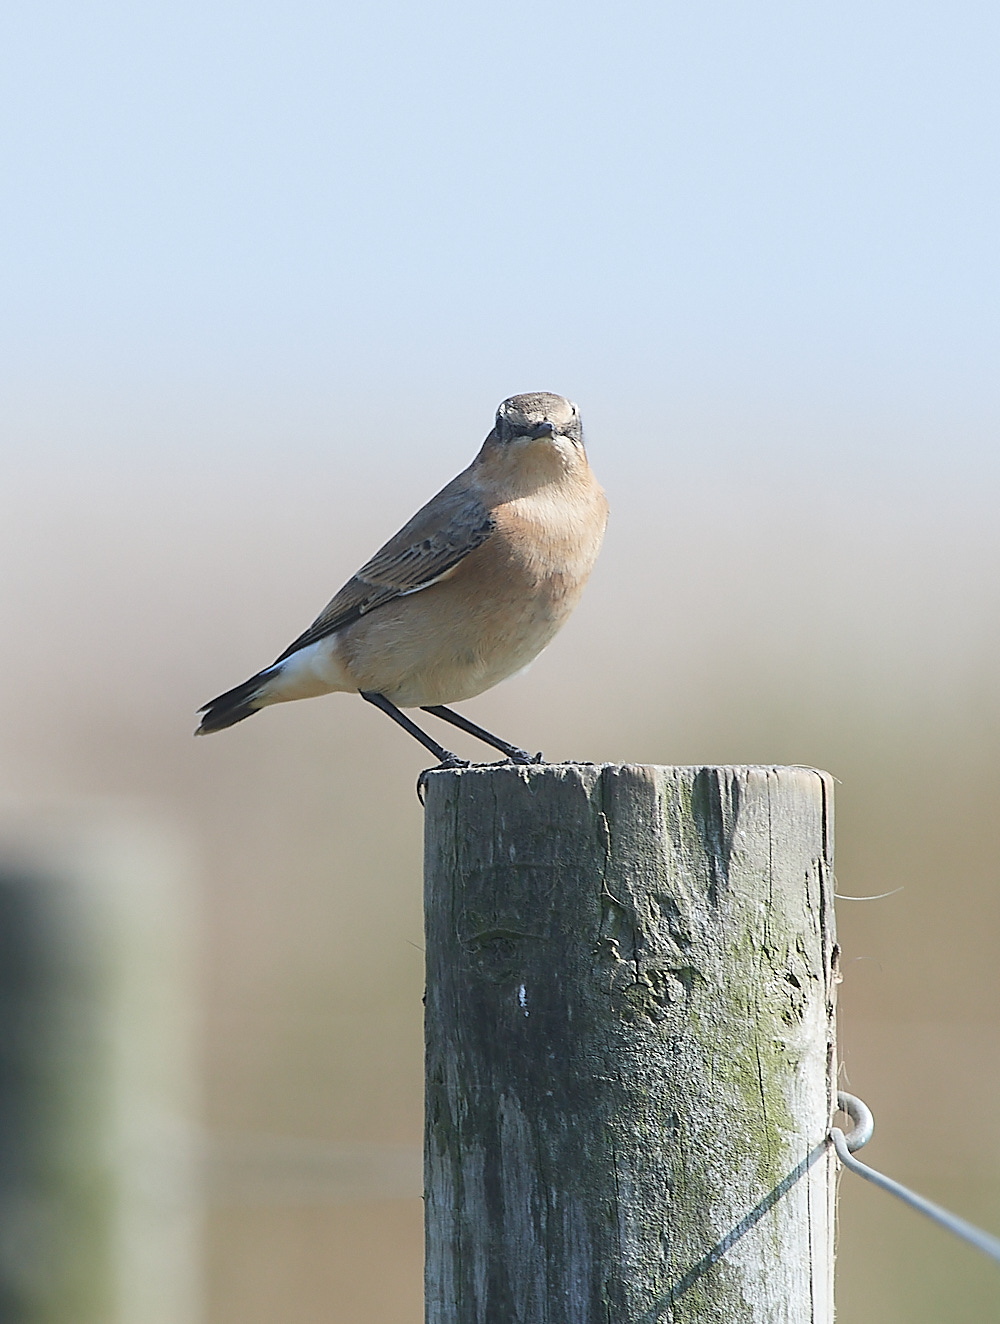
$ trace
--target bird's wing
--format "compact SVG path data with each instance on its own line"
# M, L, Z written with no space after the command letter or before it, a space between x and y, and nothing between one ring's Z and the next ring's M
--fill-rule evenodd
M493 516L480 500L470 492L463 474L431 500L344 585L313 623L276 660L276 665L301 649L350 624L383 604L429 587L450 573L465 557L489 538L494 528Z

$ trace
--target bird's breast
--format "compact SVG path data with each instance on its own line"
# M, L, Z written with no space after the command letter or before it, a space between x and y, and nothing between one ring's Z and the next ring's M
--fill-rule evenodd
M547 589L558 595L582 588L590 574L601 546L607 517L607 504L601 489L592 483L581 490L565 491L555 485L544 487L528 495L511 500L494 509L495 539L503 547L512 574L522 574L544 596Z
M602 493L594 483L593 490L566 501L565 494L540 491L492 507L494 528L490 537L461 561L452 575L425 589L376 610L342 633L343 650L358 688L377 690L402 707L455 702L471 698L524 668L547 646L577 602L598 554L608 511Z

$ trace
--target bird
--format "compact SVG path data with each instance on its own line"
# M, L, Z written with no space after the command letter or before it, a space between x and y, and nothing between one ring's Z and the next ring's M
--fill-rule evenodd
M422 507L335 595L311 625L269 666L202 706L198 736L229 728L270 705L335 692L352 692L384 712L417 740L446 768L470 766L401 711L417 708L455 726L500 752L508 762L527 764L544 760L494 735L445 705L473 698L527 667L554 637L579 600L599 553L608 517L608 502L587 460L579 408L563 396L545 391L512 396L499 404L494 425L472 463Z

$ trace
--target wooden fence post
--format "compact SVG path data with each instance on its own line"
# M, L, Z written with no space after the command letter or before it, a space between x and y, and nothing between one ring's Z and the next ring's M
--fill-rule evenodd
M427 950L425 1187L427 1324L650 1324L713 1321L737 1324L833 1324L833 1157L825 1139L833 1109L835 948L831 864L832 789L827 775L803 768L551 765L437 772L428 779L425 868Z

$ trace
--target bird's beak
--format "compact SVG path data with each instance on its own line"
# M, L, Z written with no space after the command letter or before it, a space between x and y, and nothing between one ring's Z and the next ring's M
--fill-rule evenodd
M544 437L550 437L556 434L556 426L548 420L539 424L532 429L531 435L533 439L538 439Z

